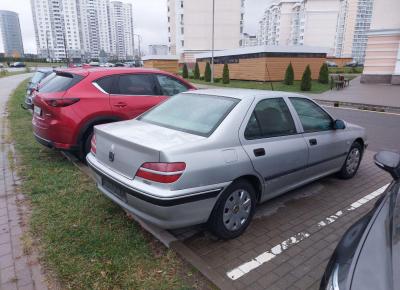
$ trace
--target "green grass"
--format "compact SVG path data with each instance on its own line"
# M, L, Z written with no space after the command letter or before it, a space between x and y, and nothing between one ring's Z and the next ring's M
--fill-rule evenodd
M182 262L173 252L164 248L144 231L134 222L129 220L120 208L104 197L97 190L93 181L57 152L46 148L36 143L31 133L31 115L19 107L23 100L27 81L18 85L9 102L9 118L11 130L11 137L14 141L20 161L17 167L19 174L23 178L21 188L30 200L32 207L32 214L30 222L30 234L40 250L45 267L61 284L62 288L75 289L188 289L196 288L202 283L206 283L200 275Z
M267 82L247 81L231 80L229 84L223 84L221 81L213 83L213 84L200 80L189 79L189 81L195 84L215 85L216 86L237 88L254 89L271 90L271 83ZM300 87L300 81L294 81L294 85L286 85L281 82L272 82L273 87L275 91L297 92L301 92ZM322 84L317 81L312 80L312 89L308 93L321 93L326 91L330 89L330 84Z
M24 70L20 71L13 71L11 72L6 69L0 69L0 78L16 75L26 73L28 72Z

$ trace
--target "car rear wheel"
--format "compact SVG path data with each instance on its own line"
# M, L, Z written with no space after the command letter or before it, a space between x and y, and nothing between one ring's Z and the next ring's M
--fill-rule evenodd
M344 179L349 179L353 177L356 174L360 164L362 156L363 150L362 145L358 142L354 142L351 147L344 163L341 169L338 173L338 177Z
M217 237L224 239L232 239L242 234L249 224L254 213L256 201L256 193L252 185L248 182L244 180L240 180L233 183L224 191L211 215L208 223L211 230Z
M86 157L89 152L90 152L91 148L91 141L93 134L93 128L91 128L83 137L81 149L79 153L79 159L84 162L86 162Z

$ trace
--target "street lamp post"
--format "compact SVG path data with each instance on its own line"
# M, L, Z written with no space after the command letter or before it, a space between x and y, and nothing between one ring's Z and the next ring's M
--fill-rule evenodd
M136 35L138 38L138 48L139 56L139 60L141 60L141 43L140 45L141 40L141 36L138 34L133 34L135 38Z
M215 24L215 0L213 0L212 15L212 46L211 69L211 83L214 83L214 44Z

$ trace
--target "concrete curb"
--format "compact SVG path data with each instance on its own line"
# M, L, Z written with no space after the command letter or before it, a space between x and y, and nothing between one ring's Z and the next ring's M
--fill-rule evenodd
M339 107L347 108L351 108L368 111L377 112L383 112L396 113L400 114L400 107L387 106L381 105L366 104L360 103L347 102L337 101L322 100L314 98L315 101L322 105L326 105L341 108Z

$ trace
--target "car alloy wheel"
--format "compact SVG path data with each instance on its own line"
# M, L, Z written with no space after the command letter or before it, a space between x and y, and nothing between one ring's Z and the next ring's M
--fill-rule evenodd
M250 195L246 190L242 189L238 189L230 194L226 200L223 211L223 223L227 230L231 231L235 231L242 227L249 217L251 209L251 204L252 206Z

